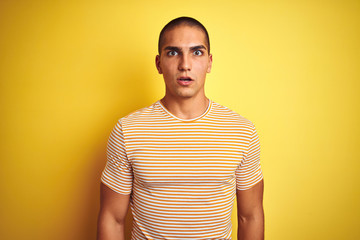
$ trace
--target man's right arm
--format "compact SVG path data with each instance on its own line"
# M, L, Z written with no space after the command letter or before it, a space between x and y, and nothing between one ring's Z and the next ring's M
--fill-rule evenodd
M106 184L101 183L100 190L100 210L98 220L98 225L97 240L125 240L125 220L129 205L130 198L130 194L126 195L117 193L105 185Z

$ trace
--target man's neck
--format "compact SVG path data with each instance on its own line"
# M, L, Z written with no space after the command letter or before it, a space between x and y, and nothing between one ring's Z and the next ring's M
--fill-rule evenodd
M170 112L177 117L181 119L193 119L198 117L202 115L207 109L209 104L209 100L206 96L194 98L189 98L175 99L165 96L161 101L161 102L166 109Z

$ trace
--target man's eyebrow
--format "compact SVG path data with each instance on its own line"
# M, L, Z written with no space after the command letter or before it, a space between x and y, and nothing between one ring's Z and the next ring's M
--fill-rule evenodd
M168 46L163 49L165 50L167 50L180 52L183 50L179 47L173 46ZM190 47L190 49L191 51L203 49L206 50L206 47L203 45L198 45Z
M181 48L173 46L168 46L163 49L165 50L178 51L178 52L181 51Z
M203 45L199 45L191 47L190 46L190 50L198 50L202 49L206 50L206 47Z

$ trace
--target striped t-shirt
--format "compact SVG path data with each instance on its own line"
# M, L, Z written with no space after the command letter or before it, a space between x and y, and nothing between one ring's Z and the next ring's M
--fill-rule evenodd
M131 194L131 205L133 216L132 239L231 239L232 228L231 221L232 204L235 198L235 190L245 190L251 188L263 178L260 166L260 148L257 133L253 124L248 120L225 107L211 101L205 113L195 119L187 120L180 119L170 113L158 100L152 105L137 111L119 120L113 130L108 141L107 156L108 160L102 176L102 182L117 193L126 194Z

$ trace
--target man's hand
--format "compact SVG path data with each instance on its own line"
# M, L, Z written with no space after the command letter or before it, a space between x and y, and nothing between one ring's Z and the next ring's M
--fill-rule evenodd
M100 210L98 220L98 227L97 240L125 240L124 230L126 214L128 210L130 195L126 195L117 193L102 183L101 182L100 193Z
M251 188L247 190L237 190L238 227L238 240L264 240L264 223L263 200L263 180L262 180Z

